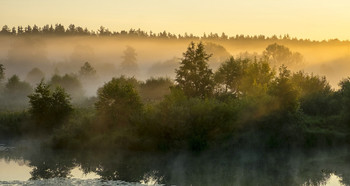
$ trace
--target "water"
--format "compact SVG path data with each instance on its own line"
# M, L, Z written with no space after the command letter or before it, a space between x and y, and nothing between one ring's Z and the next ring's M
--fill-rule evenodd
M21 147L11 148L0 144L0 185L281 185L350 185L350 155L346 149L310 151L306 152L262 152L252 151L212 152L197 154L183 152L173 153L154 153L115 151L102 152L98 151L90 152L55 151L35 147L25 148Z

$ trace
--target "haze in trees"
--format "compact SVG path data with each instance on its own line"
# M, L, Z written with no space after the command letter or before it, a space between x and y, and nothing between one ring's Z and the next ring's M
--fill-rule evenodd
M84 92L87 97L96 95L96 91L101 83L99 75L98 75L96 70L89 62L85 62L80 68L79 72L79 76L78 76L82 86L83 87L85 92Z
M263 55L267 57L271 63L275 66L279 66L283 64L287 66L295 68L296 67L300 67L302 64L303 60L303 56L298 52L291 52L289 48L282 45L280 45L276 43L275 43L268 46L267 47L263 53Z
M38 83L43 79L45 78L45 74L38 68L34 68L30 71L29 71L26 77L26 81L32 84L32 85L36 85Z
M147 72L150 77L168 77L174 79L175 77L175 73L174 69L178 68L179 66L179 59L175 57L172 58L164 61L153 63L151 66L148 70L148 72Z
M83 78L87 79L91 79L96 78L96 70L91 66L89 62L85 62L83 66L80 68L79 75Z
M26 108L28 104L28 100L27 95L28 95L32 92L32 88L29 83L25 82L26 81L21 81L17 75L13 75L13 76L9 78L4 87L2 95L0 96L1 100L2 103L0 107L3 109L5 108L10 109L14 109L14 108L18 109L22 108Z
M15 34L0 34L1 43L0 62L5 65L8 76L17 75L21 78L25 78L28 72L35 67L45 72L46 76L50 77L53 73L54 68L57 67L63 74L77 73L84 62L88 61L99 73L100 83L107 81L116 75L121 75L121 57L126 46L131 46L137 49L137 62L139 69L139 80L145 80L152 76L156 77L155 73L149 74L147 71L151 68L151 63L155 62L162 63L174 57L180 59L183 47L187 46L190 41L198 42L201 41L207 46L206 50L208 54L212 53L213 55L208 62L210 67L215 71L226 56L230 56L230 54L236 58L244 58L248 57L252 59L256 56L260 59L267 46L276 44L288 48L292 55L298 53L302 55L302 62L295 65L293 63L284 63L293 71L303 70L308 73L312 73L326 76L332 87L338 88L338 83L342 78L347 76L348 62L348 45L346 41L334 40L315 41L307 39L300 39L287 36L268 36L258 35L254 36L242 35L227 36L227 34L222 35L213 33L202 36L197 36L189 34L174 37L167 32L159 34L136 29L117 31L112 31L109 29L112 34L108 36L99 37L99 33L88 30L88 35L81 26L73 25L54 24L41 27L32 25L28 26L18 26L19 31ZM175 76L174 71L169 68L164 73L171 77ZM278 70L280 63L272 66ZM297 60L301 56L295 55ZM290 61L301 61L292 59ZM32 30L38 30L33 33Z
M212 55L209 59L208 63L210 68L216 71L219 67L222 62L230 58L231 54L228 52L226 48L221 45L211 42L206 42L204 45L205 50L208 54L212 54Z
M84 95L84 91L82 86L81 83L76 75L72 74L66 74L63 76L57 75L53 75L50 80L49 83L53 88L58 86L63 88L71 97L73 101L78 102L82 99Z
M0 64L0 83L2 83L2 82L5 78L5 68L3 64Z
M127 46L126 50L123 52L122 61L120 65L121 71L121 72L123 75L134 76L138 75L139 71L139 68L137 62L137 55L135 49L129 46Z
M37 39L30 37L26 38L18 39L12 41L8 43L6 41L8 51L5 57L4 64L6 67L8 75L18 75L21 77L26 77L27 73L35 67L39 68L43 70L47 70L51 67L48 56L47 43L42 39Z

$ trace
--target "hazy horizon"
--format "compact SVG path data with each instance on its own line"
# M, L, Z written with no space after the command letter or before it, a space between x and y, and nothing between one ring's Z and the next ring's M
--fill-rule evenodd
M1 25L7 25L11 27L20 25L24 26L29 25L35 25L42 26L46 24L52 24L61 23L66 26L73 24L88 28L97 31L101 25L114 31L127 30L131 28L140 29L147 31L159 32L166 31L177 34L191 33L195 35L203 35L203 33L220 33L225 32L228 36L233 36L237 34L252 35L264 35L268 36L289 34L292 37L315 40L325 40L337 38L341 40L350 40L348 21L350 16L347 12L350 7L350 2L343 0L338 0L330 2L325 0L319 1L309 0L311 1L287 1L263 0L265 1L252 0L248 2L244 1L234 1L222 0L213 2L207 1L163 1L157 0L147 1L112 1L110 0L98 1L93 0L88 2L79 0L75 1L45 1L41 0L25 1L24 0L12 1L4 0L0 2L0 21Z

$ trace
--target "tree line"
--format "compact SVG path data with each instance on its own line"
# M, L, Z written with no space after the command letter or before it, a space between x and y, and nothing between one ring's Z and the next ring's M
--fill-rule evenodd
M207 53L203 44L191 42L180 61L179 66L175 71L176 77L174 82L165 78L151 78L145 82L141 82L132 77L119 76L114 78L99 88L90 108L80 108L73 105L71 101L71 96L63 89L59 87L55 88L54 81L59 82L70 81L68 77L53 77L49 83L40 82L29 96L30 107L28 112L2 117L3 128L13 127L20 131L26 128L21 125L25 123L28 131L43 134L50 134L50 145L55 148L89 149L94 148L110 148L114 147L144 150L163 150L186 149L198 151L212 147L223 146L231 148L248 145L258 148L316 147L320 146L347 145L350 138L349 116L350 108L350 78L341 80L339 90L332 89L325 77L309 74L302 71L292 72L283 64L278 66L273 60L280 60L279 56L286 56L289 60L293 53L280 45L274 44L268 47L263 58L236 58L232 57L223 62L216 72L209 68L208 61L212 55ZM86 76L96 73L90 64L86 63L82 67L80 73ZM271 52L285 51L286 55L275 54ZM17 116L18 120L12 119Z
M165 31L157 33L150 31L149 32L139 29L133 29L117 31L112 31L102 26L96 31L85 28L71 24L67 27L61 24L51 25L47 24L42 27L35 25L19 26L11 28L5 24L0 31L0 35L11 36L33 36L37 35L46 36L84 36L117 37L140 38L147 38L170 39L176 39L197 40L201 39L220 40L227 40L248 41L252 40L259 41L291 41L310 42L314 43L325 42L342 42L337 39L333 39L318 41L307 39L303 39L292 37L288 34L280 35L279 36L275 35L269 37L264 35L248 35L238 34L234 36L229 36L223 32L222 34L214 33L204 33L201 37L190 33L176 34Z

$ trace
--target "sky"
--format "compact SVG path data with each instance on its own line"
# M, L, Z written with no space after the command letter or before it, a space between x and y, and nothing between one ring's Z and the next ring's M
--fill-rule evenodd
M268 36L288 34L293 37L304 38L315 40L331 39L336 38L343 40L350 40L350 0L214 0L117 0L0 0L0 25L17 26L54 24L61 23L66 26L72 23L96 31L101 25L113 31L128 30L132 28L137 29L139 28L146 31L161 32L165 30L177 34L192 33L196 35L201 35L212 32L220 34L224 32L231 37L237 34L252 35L264 35Z

